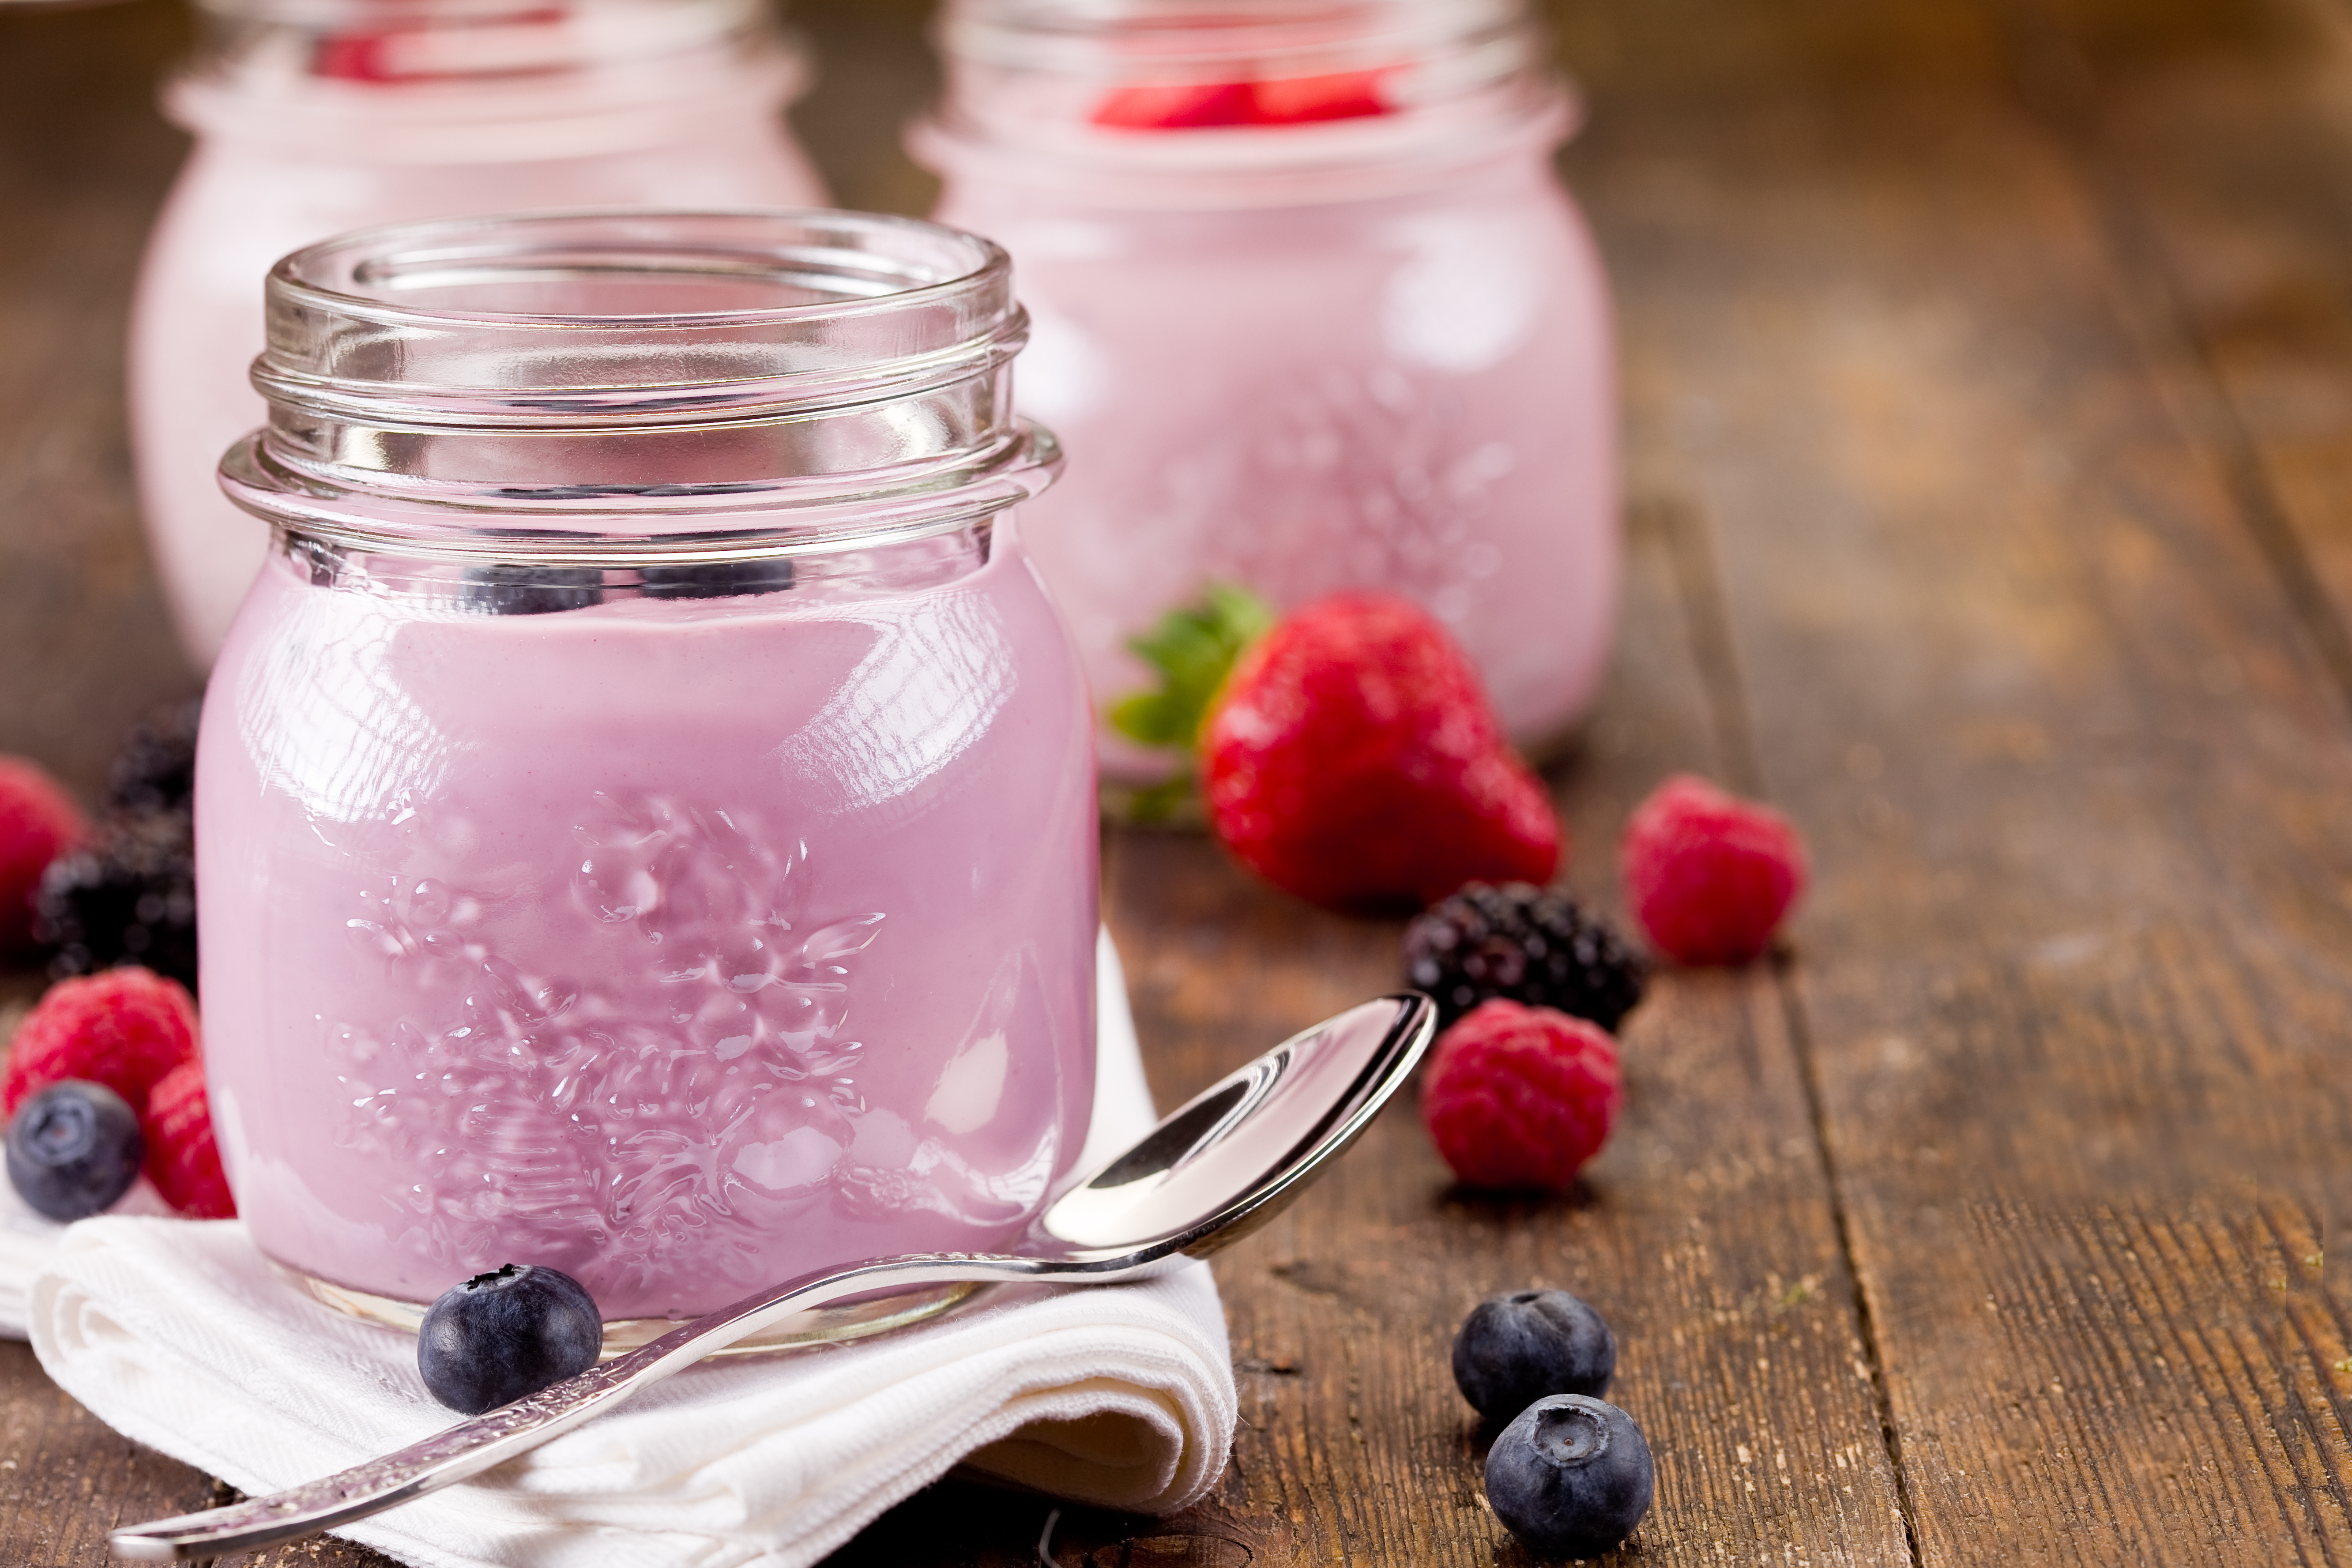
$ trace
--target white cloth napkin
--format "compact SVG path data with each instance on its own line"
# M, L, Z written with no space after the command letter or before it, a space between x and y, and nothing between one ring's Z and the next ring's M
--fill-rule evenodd
M10 1184L0 1179L0 1339L26 1340L28 1295L34 1279L55 1256L68 1227L39 1215L23 1202ZM113 1208L110 1214L168 1216L173 1212L142 1176Z
M814 1563L872 1519L959 1463L1072 1500L1146 1512L1172 1512L1204 1496L1223 1470L1237 1411L1222 1310L1205 1267L1126 1287L1007 1289L921 1328L776 1359L702 1364L496 1471L338 1531L421 1568L722 1568ZM113 1427L254 1494L306 1480L427 1436L452 1421L417 1383L413 1339L331 1313L280 1281L236 1224L109 1215L68 1229L29 1292L30 1340L49 1375ZM1089 1161L1107 1155L1150 1124L1151 1113L1116 954L1103 942L1100 1075Z

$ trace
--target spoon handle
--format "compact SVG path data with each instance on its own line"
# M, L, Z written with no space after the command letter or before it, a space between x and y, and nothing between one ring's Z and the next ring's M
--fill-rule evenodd
M499 1408L458 1423L411 1446L324 1478L231 1506L115 1529L110 1539L114 1559L131 1562L179 1562L263 1549L366 1517L467 1479L531 1449L700 1359L786 1316L844 1296L944 1283L1034 1279L1052 1268L1037 1260L970 1256L898 1258L804 1277L691 1321L623 1356Z

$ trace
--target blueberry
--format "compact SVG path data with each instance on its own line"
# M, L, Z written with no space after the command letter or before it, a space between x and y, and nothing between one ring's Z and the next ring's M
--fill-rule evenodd
M706 598L768 594L790 588L794 582L794 567L789 558L769 558L740 561L645 567L640 573L641 593L645 597L662 599Z
M602 572L593 568L562 568L501 564L467 568L464 574L464 601L468 607L479 613L505 616L554 613L593 605L604 599Z
M478 1414L514 1401L594 1366L602 1346L602 1316L586 1289L569 1276L546 1267L509 1264L495 1271L476 1276L443 1293L427 1310L419 1330L418 1366L428 1390L443 1405L467 1414Z
M1589 1304L1566 1291L1528 1289L1489 1298L1472 1311L1456 1335L1452 1354L1453 1373L1464 1395L1488 1421L1506 1421L1545 1395L1559 1394L1598 1395L1606 1392L1613 1373L1616 1346L1607 1324Z
M134 1111L116 1092L100 1084L68 1079L50 1086L26 1100L7 1125L5 1163L11 1184L28 1205L50 1219L69 1223L105 1211L130 1189L141 1169L144 1147Z
M1582 1558L1600 1556L1631 1534L1651 1506L1654 1484L1654 1464L1646 1441L1630 1416L1613 1405L1581 1394L1559 1394L1542 1398L1524 1410L1502 1433L1488 1454L1485 1473L1487 1500L1497 1518L1531 1550L1541 1555Z

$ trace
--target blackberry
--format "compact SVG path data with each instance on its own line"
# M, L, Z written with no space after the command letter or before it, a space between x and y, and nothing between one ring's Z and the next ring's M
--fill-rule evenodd
M110 769L106 805L110 812L136 814L192 811L196 740L202 699L192 700L157 711L132 728Z
M1566 895L1516 882L1496 887L1475 881L1431 907L1411 922L1404 938L1407 981L1436 1000L1446 1027L1483 1001L1502 998L1581 1016L1612 1032L1643 997L1648 965L1644 958L1598 917L1588 914Z
M48 970L53 979L94 973L125 963L137 963L178 981L194 992L198 979L192 817L180 811L118 813L106 820L94 844L59 858L49 865L35 897L34 938L52 951Z

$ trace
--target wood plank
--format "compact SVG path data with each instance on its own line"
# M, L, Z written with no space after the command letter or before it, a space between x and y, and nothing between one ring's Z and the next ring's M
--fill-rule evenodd
M96 791L122 730L147 710L195 689L172 635L148 562L132 490L122 398L123 317L144 230L185 143L150 107L153 81L186 36L183 16L161 0L78 12L0 6L0 752L34 755L86 795Z
M1821 872L1791 971L1871 1321L1885 1360L1901 1461L1925 1562L2323 1561L2347 1553L2342 1310L2313 1277L2315 1194L2343 1188L2347 1129L2333 1079L2351 986L2345 799L2352 770L2339 693L2273 574L2210 430L2186 416L2173 373L2152 352L2092 168L2015 97L2013 45L1978 7L1920 5L1906 25L1966 42L1937 60L1872 49L1885 7L1808 5L1816 48L1680 83L1629 5L1605 8L1656 83L1600 120L1583 161L1637 354L1632 389L1636 470L1685 497L1718 557L1760 779L1806 827ZM1685 4L1681 27L1747 13Z
M1642 1421L1660 1460L1660 1500L1637 1539L1643 1562L1712 1562L1724 1543L1814 1563L1894 1563L1908 1556L1867 1362L1780 992L1764 971L1669 975L1626 1026L1629 1113L1580 1191L1560 1203L1499 1202L1454 1188L1412 1114L1392 1114L1292 1214L1219 1261L1244 1386L1244 1422L1223 1491L1203 1513L1273 1562L1486 1563L1518 1552L1479 1504L1475 1423L1451 1386L1446 1351L1460 1318L1484 1295L1532 1283L1573 1289L1596 1301L1621 1335L1619 1400ZM1108 873L1112 925L1133 965L1137 1005L1162 1100L1190 1092L1283 1033L1397 981L1395 929L1325 917L1250 884L1202 839L1131 834L1115 840ZM1572 881L1583 896L1612 904L1614 832L1632 805L1664 771L1709 764L1712 723L1682 609L1668 519L1649 513L1635 536L1626 642L1586 752L1569 770L1560 798L1579 846Z
M2113 226L2108 174L2010 95L2041 63L1983 7L1650 0L1562 9L1601 111L1576 163L1626 289L1637 471L1652 494L1624 669L1565 793L1587 846L1578 883L1605 888L1607 831L1658 771L1696 763L1761 781L1803 817L1823 868L1786 1000L1768 976L1675 980L1633 1026L1634 1109L1587 1193L1556 1209L1495 1211L1446 1195L1410 1121L1395 1121L1296 1217L1237 1252L1224 1272L1253 1420L1224 1497L1154 1535L1096 1515L1068 1519L1059 1560L1465 1560L1496 1540L1462 1492L1471 1440L1443 1375L1443 1338L1485 1288L1541 1277L1621 1288L1628 1400L1659 1438L1665 1489L1643 1554L1785 1544L1814 1560L1903 1561L1887 1466L1845 1481L1817 1425L1876 1436L1867 1387L1835 1363L1858 1340L1803 1098L1811 1050L1928 1556L2144 1561L2185 1540L2196 1556L2258 1562L2342 1553L2344 1312L2316 1268L2313 1189L2342 1181L2329 1058L2344 1016L2344 742L2310 621L2280 586L2217 412L2245 420L2285 513L2333 584L2334 455L2334 209L2318 199L2326 138L2279 196L2252 132L2207 157L2193 226L2158 212L2158 234L2197 264L2186 318L2221 366L2218 405L2167 348ZM1136 962L1161 1095L1177 1094L1357 987L1386 985L1391 932L1308 917L1244 884L1196 840L1121 840L1111 855L1114 916ZM2323 129L2327 70L2202 6L2062 16L2094 68L2126 71L2143 136L2181 103L2174 158L2309 65L2294 110ZM47 631L26 647L78 681L70 722L38 730L22 696L0 695L1 745L40 751L89 784L142 679L163 694L151 588L146 626L117 608L88 645ZM54 447L11 447L0 473L48 477L10 508L98 507L9 567L33 583L89 539L95 583L129 541L121 450L88 443L112 416L61 384ZM850 1552L874 1561L1020 1562L1039 1503L955 1489L899 1511ZM139 221L75 218L115 241L35 257L54 317L113 332L93 266L117 268ZM94 1562L66 1491L0 1491L0 1538L27 1555ZM92 1498L138 1495L105 1458L105 1433L36 1424L45 1477L94 1476ZM1 73L34 26L87 27L73 58L105 77L133 9L0 20ZM58 153L85 184L125 175L115 128ZM0 337L24 365L58 363L45 318L6 317ZM835 188L914 205L921 189L881 158ZM52 118L9 121L10 176L78 101L51 90ZM1718 555L1727 626L1676 623ZM38 1397L5 1384L12 1439ZM1694 636L1707 679L1675 663Z
M923 33L934 7L929 0L794 0L786 9L787 21L812 44L814 69L812 89L791 111L795 132L821 170L836 205L856 209L926 216L936 197L938 180L905 156L900 135L907 123L929 108L937 94L938 69Z
M2184 416L2211 444L2236 506L2269 560L2294 614L2348 697L2352 697L2352 519L2340 498L2352 470L2352 444L2344 435L2352 403L2342 367L2352 344L2352 296L2340 271L2352 250L2352 215L2337 177L2352 140L2342 96L2352 77L2352 12L2323 0L2218 7L2166 0L2149 38L2108 14L2116 0L2032 0L2018 16L2020 72L2028 101L2084 163L2132 294L2134 325Z

